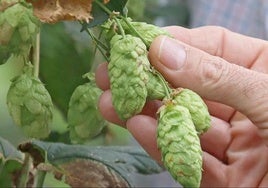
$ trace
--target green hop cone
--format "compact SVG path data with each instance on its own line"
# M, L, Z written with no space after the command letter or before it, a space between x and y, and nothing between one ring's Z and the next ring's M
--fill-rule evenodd
M164 84L160 78L155 71L149 68L148 68L146 72L147 72L148 76L149 77L147 83L146 81L146 86L148 93L147 99L152 100L156 100L154 99L162 100L165 96L166 98L166 93Z
M37 34L39 31L40 21L34 16L30 5L24 2L15 3L7 0L4 0L0 2L1 7L2 6L11 4L5 8L4 11L0 12L0 64L3 64L12 54L17 55L28 56L30 48L34 42Z
M132 19L128 18L129 21L133 28L141 35L144 40L144 41L147 46L147 48L149 48L153 40L158 36L163 35L170 36L170 34L166 31L155 25L146 23L144 22L135 22L130 20ZM121 20L120 24L121 23L123 28L127 34L130 34L139 37L125 22L124 20Z
M76 143L83 143L88 140L96 136L101 133L102 129L108 124L102 117L98 109L98 100L102 92L96 85L92 75L91 73L90 78L90 82L84 84L77 87L74 91L70 99L68 112L67 117L68 122L69 126L71 142Z
M38 78L31 76L27 73L24 73L19 76L15 77L12 82L7 94L7 105L10 113L15 123L20 126L27 136L33 138L45 138L49 135L50 131L49 125L52 120L52 114L53 104L50 96L48 92L42 83Z
M145 83L148 79L148 76L145 71L146 63L148 63L146 47L143 42L139 38L129 35L124 36L119 35L115 35L111 40L110 61L108 65L108 71L110 79L113 105L117 113L122 120L126 120L136 114L140 113L146 101L147 95L147 89Z
M166 104L159 109L159 115L157 131L157 143L162 155L162 160L166 168L170 173L175 180L185 187L199 187L200 185L202 173L202 152L199 139L193 123L188 109L182 106L176 105L171 102L167 102Z
M186 107L189 111L191 115L192 119L198 133L201 134L207 131L209 128L211 124L211 118L206 105L203 100L198 94L193 91L188 89L184 89L180 88L180 89L174 91L173 96L174 94L174 101L175 101L180 105Z

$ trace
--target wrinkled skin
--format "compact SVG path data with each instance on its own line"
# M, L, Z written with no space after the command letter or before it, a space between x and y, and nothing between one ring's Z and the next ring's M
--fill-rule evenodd
M200 137L203 151L203 170L201 186L220 187L268 187L268 74L268 42L261 40L247 37L227 30L223 28L210 26L192 29L187 29L174 26L166 28L176 39L171 39L161 36L154 40L150 48L149 55L151 63L165 78L171 84L175 87L185 87L193 90L205 99L212 117L212 124L210 129ZM105 91L99 101L100 110L104 117L108 120L126 127L152 157L160 162L161 158L156 143L156 125L155 111L162 104L158 101L151 101L147 103L142 113L131 118L124 122L119 120L115 113L111 104L111 96L107 74L107 63L99 66L96 75L98 86ZM183 65L177 66L175 70L163 65L165 63L172 67L175 61L182 61L186 57ZM178 51L185 48L186 54Z

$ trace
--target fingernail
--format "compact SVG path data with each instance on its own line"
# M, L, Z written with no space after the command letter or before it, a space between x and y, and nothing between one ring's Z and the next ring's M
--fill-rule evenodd
M159 47L158 56L160 62L166 67L173 70L178 70L183 67L186 57L186 53L184 47L180 45L177 41L168 37L163 37Z

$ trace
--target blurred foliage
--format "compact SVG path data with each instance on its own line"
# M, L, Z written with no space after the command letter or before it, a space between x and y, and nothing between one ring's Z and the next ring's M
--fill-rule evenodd
M40 74L41 78L52 97L53 100L60 110L66 115L69 101L72 93L76 86L83 83L82 75L89 71L91 66L92 58L92 53L89 48L90 43L89 39L84 39L80 41L73 37L75 34L78 39L81 34L79 31L79 27L76 26L77 30L73 30L74 33L71 35L64 23L59 23L54 25L44 24L41 29L40 66ZM87 46L80 44L83 40L89 45Z

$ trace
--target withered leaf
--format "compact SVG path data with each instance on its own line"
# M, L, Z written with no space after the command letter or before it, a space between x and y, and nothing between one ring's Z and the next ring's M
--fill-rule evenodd
M60 168L62 172L61 176L58 173L58 177L64 176L65 182L73 187L129 187L129 184L116 172L105 165L99 162L92 160L80 159L77 159L73 160L69 161L71 162L64 163L58 166Z
M55 23L61 21L71 21L75 20L84 21L88 22L93 19L91 15L92 5L93 0L41 0L26 0L33 5L34 9L34 15L38 17L39 18L41 22L50 23Z
M38 140L32 140L20 145L19 148L21 151L29 153L33 158L34 162L39 168L39 163L43 163L51 165L51 169L57 179L63 181L67 184L73 187L131 187L133 183L130 177L131 173L152 174L162 172L163 170L144 150L139 147L121 146L96 146L74 145L69 145L58 143L43 142ZM46 167L42 169L46 171Z

